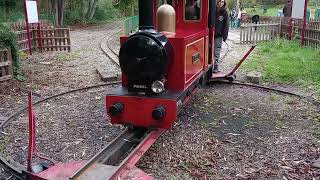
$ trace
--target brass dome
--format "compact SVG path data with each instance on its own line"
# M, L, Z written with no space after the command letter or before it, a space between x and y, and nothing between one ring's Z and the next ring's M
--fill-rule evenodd
M175 10L172 6L168 4L164 4L159 7L157 11L157 30L160 32L168 32L175 33L176 31L176 14Z

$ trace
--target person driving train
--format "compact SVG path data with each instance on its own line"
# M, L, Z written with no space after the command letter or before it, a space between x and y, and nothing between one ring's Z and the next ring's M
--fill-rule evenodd
M200 6L199 8L197 0L186 0L185 9L185 19L188 20L199 20L200 18Z

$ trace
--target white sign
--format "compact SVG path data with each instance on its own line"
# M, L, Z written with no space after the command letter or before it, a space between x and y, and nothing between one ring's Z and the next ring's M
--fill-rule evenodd
M28 18L28 22L31 23L37 23L39 22L38 17L37 2L35 1L26 1L26 5Z
M305 1L307 0L293 0L292 9L292 18L303 19L304 17L304 11Z

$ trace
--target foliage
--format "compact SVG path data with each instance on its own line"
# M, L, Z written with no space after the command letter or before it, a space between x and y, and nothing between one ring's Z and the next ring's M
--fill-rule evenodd
M116 19L120 17L120 11L113 6L112 4L112 0L103 0L105 1L100 1L98 5L97 9L95 13L94 18L99 21L111 20Z
M11 7L16 6L17 2L13 0L1 0L0 2L0 6L7 6Z
M288 0L240 0L244 2L244 4L259 5L279 5L287 3ZM250 6L245 6L248 7Z
M231 9L236 8L236 2L237 4L236 0L228 0L227 2L227 6L229 10L233 10Z
M19 19L24 18L24 15L22 11L20 11L15 7L8 7L0 6L0 22L9 22L7 21L12 22L17 21Z
M18 80L22 80L23 78L23 76L21 72L20 65L19 57L19 53L18 49L16 45L16 39L15 35L11 30L10 28L0 23L0 45L5 47L6 48L11 49L13 61L13 65L14 75Z
M68 24L74 24L83 23L84 21L81 17L81 1L79 0L71 0L66 4L65 13L65 23Z
M138 9L138 0L121 0L119 4L116 6L124 15L125 16L131 16L136 15L136 13Z
M281 6L275 6L271 7L267 7L267 11L265 12L264 13L263 7L247 8L245 8L245 10L249 16L257 15L264 16L277 16L277 14L280 10L282 12L283 7Z
M71 0L66 4L65 15L65 23L70 25L73 24L79 24L96 23L102 21L106 21L115 19L119 17L120 17L120 15L119 10L115 8L112 4L112 0L100 0L97 5L97 7L93 16L92 19L84 16L83 12L83 8L82 1L80 0Z
M259 48L257 53L247 61L244 65L245 68L251 70L257 70L263 72L264 81L268 82L279 83L283 83L292 84L309 88L320 89L320 59L319 61L320 54L320 50L313 49L309 48L302 48L298 41L278 40L266 42L259 45Z

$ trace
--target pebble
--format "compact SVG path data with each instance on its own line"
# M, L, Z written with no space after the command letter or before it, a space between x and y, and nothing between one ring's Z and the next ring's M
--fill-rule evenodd
M48 62L44 61L46 62L39 62L39 64L46 65L50 65L54 62Z
M6 117L0 116L0 122L2 122L6 120L8 118Z
M317 168L319 168L320 170L320 158L316 160L312 165L312 167Z
M259 72L254 71L250 72L249 72L246 77L248 81L252 83L259 84L261 80L262 76L263 75Z

